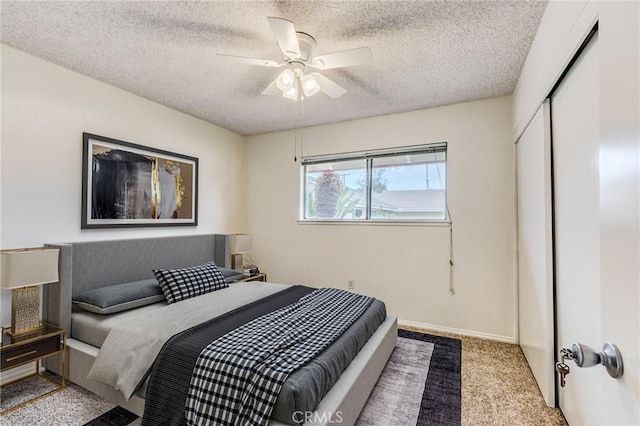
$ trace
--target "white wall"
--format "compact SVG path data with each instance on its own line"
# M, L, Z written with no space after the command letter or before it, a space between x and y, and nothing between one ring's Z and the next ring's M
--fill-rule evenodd
M454 295L449 295L449 228L445 226L334 224L297 224L299 213L300 167L293 161L294 135L292 131L248 137L247 220L259 266L267 273L270 281L346 288L347 279L355 279L355 291L373 295L385 301L389 311L403 320L510 341L515 339L515 258L513 146L510 142L511 99L507 97L386 116L303 129L303 154L310 155L448 141L448 200L454 228Z
M245 159L245 142L242 136L5 46L1 47L2 58L1 203L1 224L0 247L5 248L39 246L47 242L94 240L245 231L244 175ZM89 230L81 230L82 132L88 132L192 156L199 158L199 225L195 227L178 227ZM2 324L9 324L10 293L2 291Z

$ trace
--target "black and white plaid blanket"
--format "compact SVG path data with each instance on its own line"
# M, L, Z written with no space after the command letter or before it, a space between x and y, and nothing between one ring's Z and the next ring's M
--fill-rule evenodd
M374 299L370 297L353 294L342 290L324 288L304 296L297 302L254 320L214 341L201 352L194 369L186 404L186 419L188 425L266 425L283 383L291 372L308 362L333 342L364 312Z

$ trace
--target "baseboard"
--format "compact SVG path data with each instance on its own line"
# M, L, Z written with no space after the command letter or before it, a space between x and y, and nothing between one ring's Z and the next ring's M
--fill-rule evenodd
M7 384L33 374L36 372L35 363L32 363L13 368L4 372L0 373L0 382L2 385Z
M406 320L398 319L398 327L407 326L432 330L440 332L472 337L496 341L513 344L517 344L515 337L492 334L460 329L446 327Z

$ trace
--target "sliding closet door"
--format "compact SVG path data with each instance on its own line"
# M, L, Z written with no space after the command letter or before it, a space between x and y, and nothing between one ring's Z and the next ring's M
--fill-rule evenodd
M604 342L602 334L600 233L599 150L599 68L598 37L597 33L582 52L552 96L554 196L556 258L556 279L558 327L558 345L569 349L576 341L600 351ZM609 424L602 391L604 380L612 380L602 367L582 369L569 362L571 371L567 378L566 388L559 388L559 404L569 424L575 425L592 424Z
M640 425L640 268L640 89L640 5L636 2L601 2L599 9L599 29L587 43L552 95L551 103L554 192L555 284L556 290L557 342L559 348L569 348L576 342L589 346L599 353L607 341L617 346L624 365L622 371L597 365L590 368L580 368L569 360L570 372L566 379L566 386L557 388L559 404L569 425Z
M540 108L516 145L517 168L518 232L519 338L521 347L547 405L555 406L554 353L552 224L551 211L552 197L551 193L550 112L548 100Z

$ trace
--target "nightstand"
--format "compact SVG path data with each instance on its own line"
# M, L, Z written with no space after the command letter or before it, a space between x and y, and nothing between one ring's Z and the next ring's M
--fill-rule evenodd
M259 281L266 282L267 280L267 274L265 273L258 273L258 274L251 276L247 276L243 278L237 280L234 282L240 282Z
M35 375L51 382L56 385L55 389L24 402L1 412L0 416L6 414L29 403L61 390L66 387L66 330L47 323L43 323L43 329L13 337L6 332L8 328L2 328L2 341L0 351L0 371L5 371L32 362L36 362L36 373L3 385L2 388ZM59 382L45 375L40 375L40 360L60 354L61 366L61 381Z

